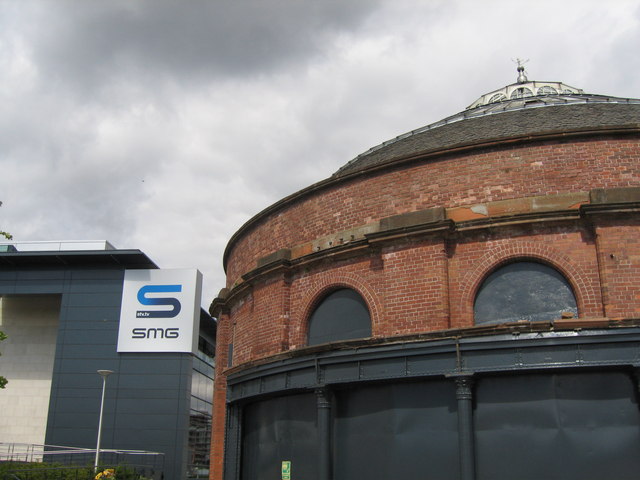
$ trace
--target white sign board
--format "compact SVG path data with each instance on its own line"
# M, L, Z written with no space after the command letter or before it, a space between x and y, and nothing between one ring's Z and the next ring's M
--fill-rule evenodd
M201 294L202 276L200 272L194 269L157 269L153 270L125 270L117 349L118 352L195 352L197 347Z

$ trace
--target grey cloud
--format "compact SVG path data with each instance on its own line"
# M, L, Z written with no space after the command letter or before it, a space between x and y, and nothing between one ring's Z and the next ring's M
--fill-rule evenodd
M336 32L353 29L379 2L359 0L308 1L268 0L200 1L188 2L145 0L133 2L129 0L74 2L49 2L46 9L38 11L38 31L32 31L38 63L53 81L57 77L96 85L127 72L151 77L169 75L183 81L219 75L243 75L269 72L301 60L307 60L322 51L324 43Z

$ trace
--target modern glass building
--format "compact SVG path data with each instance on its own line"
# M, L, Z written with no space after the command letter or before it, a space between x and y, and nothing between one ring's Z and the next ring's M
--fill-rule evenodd
M119 352L118 344L125 332L121 327L126 277L133 271L152 276L153 272L164 272L171 277L173 271L163 271L141 250L116 250L107 242L38 242L32 243L4 244L0 255L0 327L9 337L0 344L0 373L10 381L0 395L0 442L6 445L21 443L96 449L103 380L96 370L109 370L113 372L106 380L101 449L122 451L141 450L159 453L155 456L101 454L104 462L149 463L167 479L207 478L208 472L211 426L212 391L215 363L216 322L200 307L200 298L179 297L184 292L171 294L185 312L189 304L196 305L194 347L188 351L153 351L153 346ZM152 328L145 329L144 341L161 339L169 320L159 318ZM166 302L167 293L159 295L150 292L137 297L149 305L151 298ZM147 312L168 312L161 307L149 306Z

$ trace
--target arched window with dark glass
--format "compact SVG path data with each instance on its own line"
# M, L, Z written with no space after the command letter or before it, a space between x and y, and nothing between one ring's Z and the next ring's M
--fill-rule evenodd
M519 321L548 321L561 318L563 313L572 315L577 317L577 306L574 294L570 285L563 275L553 268L540 263L528 261L523 261L508 264L496 270L488 276L482 284L475 299L474 310L475 324L501 323Z
M314 310L309 320L308 337L308 345L316 345L329 342L369 337L371 336L371 323L369 311L366 303L359 293L349 288L343 288L332 292L323 299Z

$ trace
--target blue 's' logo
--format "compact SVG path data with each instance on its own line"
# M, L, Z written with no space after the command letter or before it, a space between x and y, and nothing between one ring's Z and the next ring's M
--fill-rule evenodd
M182 291L182 285L148 285L139 289L137 296L139 303L143 305L159 305L172 306L172 310L138 310L135 317L154 318L172 318L178 315L181 310L181 304L178 299L173 297L151 298L145 296L150 293L169 293Z

